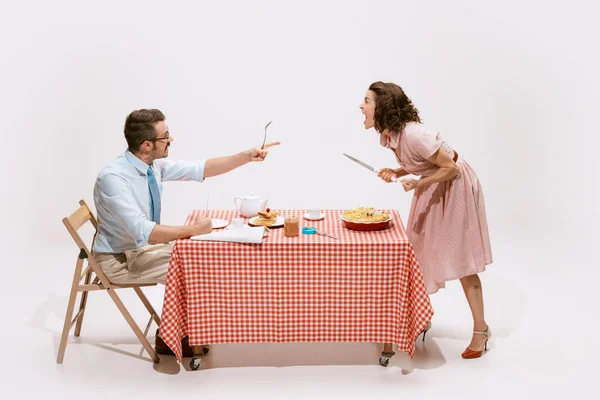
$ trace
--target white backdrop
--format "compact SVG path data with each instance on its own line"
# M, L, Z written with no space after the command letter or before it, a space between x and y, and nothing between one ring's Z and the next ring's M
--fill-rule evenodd
M487 315L500 341L497 353L465 374L464 364L454 363L467 340L470 316L457 283L431 299L436 311L433 348L439 357L429 372L401 378L416 384L401 387L466 394L462 389L474 382L504 398L510 389L522 393L563 381L565 390L583 386L575 380L592 374L586 363L598 364L589 347L598 295L586 284L600 279L595 251L599 221L597 111L600 101L597 7L590 1L480 0L450 1L443 0L165 1L23 1L2 2L0 24L0 85L2 194L0 198L3 281L1 342L9 344L2 354L10 376L5 380L23 391L74 393L83 389L98 370L122 390L179 393L198 387L195 374L180 374L176 381L163 374L147 375L149 366L93 343L126 342L133 336L106 297L93 299L84 346L71 346L64 369L54 364L76 252L60 220L73 211L82 197L93 206L92 190L98 171L126 148L122 130L126 114L137 108L161 108L174 138L169 156L178 159L198 159L231 154L261 143L264 125L272 119L268 140L281 140L264 163L255 163L202 183L165 183L162 218L166 224L181 224L192 209L205 207L233 209L233 197L253 191L268 198L272 208L350 208L361 206L398 209L406 222L412 194L384 182L340 155L344 151L379 167L396 165L392 152L379 146L377 133L363 130L363 116L358 107L370 82L381 80L399 83L416 104L425 123L439 132L479 174L486 201L494 263L483 276ZM259 395L297 390L330 398L336 394L383 396L392 388L379 370L366 367L345 380L334 378L339 370L305 370L257 372L251 369L216 372L202 389L217 394L255 389ZM155 305L160 308L163 286L149 293ZM448 368L436 368L444 357L448 356ZM251 366L261 351L249 354ZM497 377L507 385L486 383Z
M59 1L15 2L3 6L1 82L3 144L2 247L10 262L25 254L72 249L70 239L61 222L83 198L93 205L92 191L97 172L127 147L121 129L127 114L137 108L161 108L175 139L170 156L177 159L197 159L230 154L261 143L264 125L272 119L268 140L281 140L282 146L273 150L265 163L248 165L226 175L198 183L167 183L163 203L163 223L181 224L191 209L204 207L209 193L211 208L233 208L233 196L253 191L268 198L271 208L350 208L364 205L398 209L406 219L412 194L404 193L400 186L388 185L342 156L342 150L379 167L396 165L392 153L380 147L375 131L364 131L358 107L369 84L377 79L399 83L418 107L425 123L437 130L478 172L484 191L496 264L505 250L530 255L534 266L543 256L584 256L597 236L593 228L599 218L596 109L600 103L599 57L594 37L600 36L591 2L570 1L566 6L539 1L300 1L105 1L91 5L80 1ZM65 260L48 260L27 270L46 269ZM15 266L16 277L27 273Z

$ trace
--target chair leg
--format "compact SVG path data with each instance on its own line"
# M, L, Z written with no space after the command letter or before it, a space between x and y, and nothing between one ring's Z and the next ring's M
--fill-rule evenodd
M77 337L79 337L81 332L82 324L84 316L86 304L87 303L88 291L86 291L82 293L82 295L79 309L81 313L77 321L74 334ZM91 279L92 271L91 270L86 274L85 281L85 285L89 284Z
M72 322L71 320L78 291L78 287L81 276L83 261L84 259L78 258L72 283L70 296L68 302L65 318L57 359L57 364L62 364L67 344L68 336L70 330L72 326Z
M150 314L157 325L160 326L160 318L151 304L143 292L141 288L137 287L134 287L134 290L137 294Z
M116 293L114 289L109 288L107 291L123 315L133 331L140 341L147 352L155 363L158 363L160 360L157 354L152 346L138 326L135 322L130 314Z

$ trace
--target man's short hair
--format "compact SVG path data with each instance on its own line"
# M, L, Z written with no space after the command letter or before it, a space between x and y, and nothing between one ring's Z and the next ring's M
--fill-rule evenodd
M156 138L155 123L166 120L164 115L159 109L140 109L132 112L127 116L124 128L125 137L128 144L128 149L133 153L138 153L140 149L141 144L145 141Z

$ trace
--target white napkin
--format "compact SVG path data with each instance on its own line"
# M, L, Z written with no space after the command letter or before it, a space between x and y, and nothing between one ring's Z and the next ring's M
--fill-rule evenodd
M245 243L261 243L265 232L265 228L261 226L257 227L243 226L242 227L230 229L222 231L213 232L208 234L194 236L189 239L193 240L216 241L228 242Z

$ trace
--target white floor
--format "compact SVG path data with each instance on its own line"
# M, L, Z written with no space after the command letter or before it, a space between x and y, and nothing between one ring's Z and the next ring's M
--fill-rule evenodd
M519 248L496 243L494 250L495 263L482 275L487 320L493 332L489 351L479 360L462 360L460 355L470 339L470 313L458 282L448 283L448 288L431 297L435 311L433 326L424 343L419 340L415 357L411 360L406 354L397 352L386 369L378 365L378 358L383 346L377 344L353 343L214 345L198 371L190 371L187 362L180 366L173 357L163 356L159 364L153 364L105 293L91 293L81 336L77 339L71 334L63 365L55 363L75 254L67 249L56 250L49 255L56 263L30 257L24 265L20 259L23 274L6 289L22 307L4 304L6 322L3 327L5 390L20 397L47 396L101 398L139 394L145 398L157 398L175 394L206 399L215 398L417 398L448 399L531 398L573 396L587 386L593 386L598 355L595 342L596 297L593 291L598 278L597 265L572 256L578 251L539 251L519 252ZM142 326L146 322L144 311L133 296L123 294L125 302ZM164 287L156 287L147 291L152 302L160 311Z

